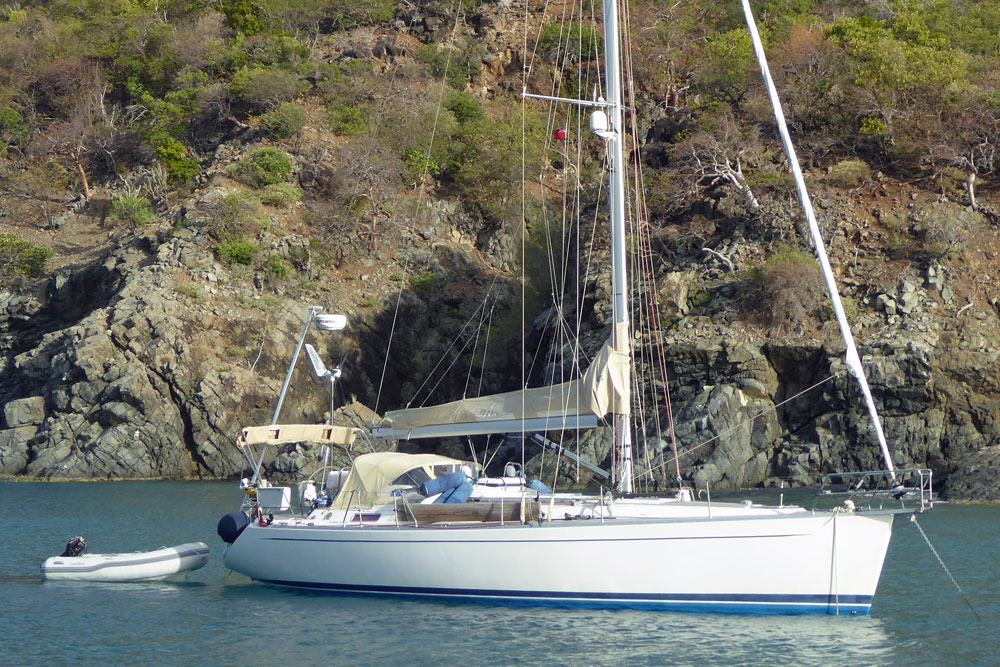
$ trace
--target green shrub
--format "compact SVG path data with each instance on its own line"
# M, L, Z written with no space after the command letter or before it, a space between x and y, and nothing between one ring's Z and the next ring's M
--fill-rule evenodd
M721 100L732 103L740 99L746 89L748 80L752 73L757 77L756 70L757 66L751 39L747 30L742 28L713 34L709 36L706 43L707 50L701 66L705 67L703 86L710 94L710 98L704 102L714 100ZM767 37L766 32L762 37L766 43Z
M226 358L233 359L241 357L245 354L245 349L237 345L228 345L223 351L222 356Z
M445 105L447 109L451 111L454 116L459 123L478 121L484 118L484 113L482 108L478 102L468 93L464 91L455 91L448 99Z
M27 21L27 11L21 8L19 3L12 3L0 8L0 20L14 24L21 24Z
M282 65L291 67L308 63L311 70L312 49L306 45L298 41L295 36L288 34L275 34L271 33L263 43L257 46L259 42L255 41L252 53L255 62L264 65L277 66ZM301 4L301 0L296 0L293 4ZM302 81L301 86L307 86L306 82Z
M923 243L924 251L938 257L943 257L955 254L964 254L968 252L975 228L967 217L939 213L931 218L923 220L917 225L916 230Z
M41 276L45 271L47 260L52 256L52 250L45 247L39 246L12 234L0 232L0 281L10 276L27 277L31 278Z
M330 5L334 21L338 28L348 30L367 25L372 25L388 22L395 13L398 0L331 0Z
M201 302L206 300L207 296L205 290L197 285L189 284L177 288L177 291L186 298L191 300Z
M301 105L290 102L284 102L277 109L260 115L260 126L270 133L275 139L285 139L297 136L301 133L307 123L308 117L306 109Z
M349 102L345 102L331 108L329 112L329 120L331 128L337 135L350 136L358 134L365 130L368 125L368 110Z
M481 54L477 54L474 50L462 51L447 48L437 44L426 44L417 51L416 57L418 61L426 65L429 71L436 77L446 77L446 83L458 90L464 90L471 78L481 70L482 64Z
M208 74L201 71L189 71L178 75L173 83L174 89L167 92L164 96L164 100L175 105L188 114L199 112L199 103L209 79Z
M439 158L433 156L440 165L439 179L457 196L462 197L468 210L476 212L489 224L499 224L510 215L520 194L519 188L515 186L521 176L522 148L526 151L523 156L529 174L540 162L545 141L541 138L544 128L537 116L529 116L524 119L524 128L517 114L498 114L499 117L467 122L457 127L447 145L447 151ZM418 151L407 155L408 166L420 166L414 163L423 154Z
M24 122L22 115L14 109L9 107L0 108L0 157L5 157L7 154L7 146L14 146L20 148L26 145L28 137L28 129Z
M559 58L564 53L568 53L581 60L592 60L603 51L603 39L597 32L575 21L570 23L567 30L562 24L548 24L543 28L538 47L551 59ZM562 53L557 53L561 47Z
M829 180L834 184L840 187L851 188L855 188L859 186L871 177L872 170L870 166L864 161L853 159L849 159L837 163L831 170L829 176Z
M139 195L139 189L126 188L123 192L116 197L112 203L111 216L134 227L142 227L156 218L150 201L146 197Z
M263 32L266 26L262 13L261 5L250 0L218 0L217 5L218 11L224 15L228 24L235 32L242 33L248 36L252 36Z
M289 208L294 204L301 200L303 196L303 192L297 185L290 183L279 183L268 185L259 192L259 198L261 203L278 208Z
M264 265L265 277L269 280L286 279L292 270L292 266L290 262L279 255L270 255Z
M262 205L259 199L251 193L244 192L227 194L219 199L214 208L213 212L215 216L212 232L217 239L222 239L235 235L256 237L265 225L262 218Z
M434 178L440 173L440 166L421 149L411 148L406 154L404 165L406 174L411 182L416 183L422 182L427 177Z
M412 276L410 280L410 286L413 291L425 296L432 294L439 289L441 282L440 277L433 272L429 271Z
M857 320L858 312L858 307L856 301L851 297L845 295L840 297L845 316L849 323L853 323ZM821 305L821 315L824 320L831 320L835 318L833 309L832 302L828 302Z
M859 132L863 136L879 139L887 138L888 132L888 127L884 121L879 118L872 116L868 116L863 119Z
M168 136L161 145L156 148L156 154L166 168L170 181L174 183L182 183L196 176L200 172L197 162L188 156L187 149L174 138Z
M255 67L242 69L235 74L230 90L239 100L255 109L270 109L292 99L308 87L296 73L280 67Z
M225 262L230 265L236 264L243 265L251 265L258 251L257 245L251 241L240 235L233 235L225 238L216 246L215 251L219 260Z
M758 169L746 174L746 181L755 192L766 190L771 190L785 196L792 195L796 192L796 184L793 176L787 173L765 169Z
M943 35L930 29L926 22L929 17L922 14L918 3L900 2L893 18L884 24L868 16L840 18L829 28L828 35L834 43L840 44L854 61L855 83L869 91L878 100L891 100L894 92L912 96L925 103L942 104L968 85L970 57L953 47Z
M291 158L285 153L274 148L265 147L256 149L245 159L231 169L230 174L233 178L251 187L260 188L285 181L290 177L292 170Z

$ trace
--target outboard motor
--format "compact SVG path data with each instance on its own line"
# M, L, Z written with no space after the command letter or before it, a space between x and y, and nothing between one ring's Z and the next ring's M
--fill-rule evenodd
M242 511L236 511L222 517L219 522L217 528L217 533L224 542L231 544L235 541L250 522L249 517Z
M64 551L60 556L63 557L77 557L83 555L87 550L87 545L84 536L76 536L68 542Z

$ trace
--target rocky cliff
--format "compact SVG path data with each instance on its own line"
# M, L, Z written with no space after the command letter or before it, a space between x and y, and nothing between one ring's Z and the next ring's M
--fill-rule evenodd
M272 295L242 283L217 263L192 230L150 232L123 240L94 262L62 268L33 293L4 294L2 317L8 353L2 370L3 428L0 432L0 474L45 479L221 478L242 475L246 466L233 444L241 426L269 421L286 364L303 324L306 299ZM853 378L844 372L842 344L834 340L772 340L716 317L678 312L671 330L664 334L682 474L697 484L717 489L814 482L817 471L878 469L883 466ZM870 312L872 337L861 336L861 351L898 467L931 467L952 498L994 497L995 485L985 473L995 463L1000 411L994 312L970 308L955 316L933 280L920 285L902 284L898 293L876 296L874 302L905 301L907 294L917 295L905 312ZM388 339L383 314L359 315L343 340L321 350L354 359L357 366L347 365L345 380L350 392L371 402L381 364L372 347ZM327 401L324 384L314 380L302 361L282 418L309 422L322 420ZM411 294L401 330L407 352L432 349L433 318L421 320L421 312L445 313L442 297ZM648 440L637 445L639 471L652 471L659 484L667 486L674 475L667 433L647 426ZM583 447L592 459L607 466L608 443L600 438ZM449 269L458 276L475 274L469 265ZM450 255L475 257L458 243ZM564 462L564 482L578 482ZM659 424L668 423L660 407Z

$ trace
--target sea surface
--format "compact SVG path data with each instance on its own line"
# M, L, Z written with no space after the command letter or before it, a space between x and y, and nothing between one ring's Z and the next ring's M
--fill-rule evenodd
M268 665L756 665L1000 665L1000 506L958 506L941 504L918 520L980 617L961 596L912 522L899 520L870 617L743 616L528 608L343 596L287 590L256 584L224 569L223 544L215 532L218 518L238 507L241 496L236 484L203 482L39 483L0 482L0 505L5 511L0 536L0 665L165 665L169 664ZM213 549L210 564L178 583L97 584L41 581L39 566L46 557L59 554L74 535L86 536L91 553L145 550L192 541L205 541Z

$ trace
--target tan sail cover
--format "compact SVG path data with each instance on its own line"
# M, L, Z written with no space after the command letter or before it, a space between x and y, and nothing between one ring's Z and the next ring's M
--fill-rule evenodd
M560 420L565 417L580 415L602 417L610 413L628 415L630 403L630 362L627 324L618 324L613 338L606 342L581 378L556 385L456 401L436 406L393 411L387 412L379 428L390 428L395 432L408 431L422 427L448 424L479 424L495 421L546 419Z
M341 446L349 449L353 443L359 430L354 428L338 426L307 424L292 424L249 427L244 429L238 441L238 446L257 445L277 445L302 442L310 442L328 444Z
M432 469L436 466L454 466L471 465L455 459L433 454L408 454L396 452L377 452L359 456L355 460L352 468L333 503L333 507L338 509L359 508L369 508L376 504L391 502L391 497L384 493L389 485L406 472L423 467L430 477L436 477Z

